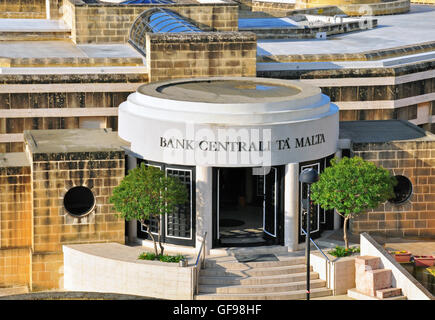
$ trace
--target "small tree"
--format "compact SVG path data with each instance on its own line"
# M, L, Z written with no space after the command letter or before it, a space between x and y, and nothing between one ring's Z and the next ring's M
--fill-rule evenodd
M142 224L146 226L147 231L153 241L156 256L158 256L157 244L155 238L150 229L150 223L154 218L157 222L158 234L158 239L160 250L160 255L163 255L164 249L161 242L161 217L165 214L172 214L178 205L186 203L188 196L186 188L178 178L171 177L167 177L163 171L155 167L147 166L143 163L140 166L130 171L129 173L113 191L112 195L109 200L113 204L116 211L120 213L120 216L128 221L134 219L139 220Z
M331 160L331 166L325 169L323 173L319 175L319 181L312 185L311 194L312 200L326 210L335 209L338 214L344 218L344 236L345 246L348 250L347 225L348 220L369 209L374 209L387 200L394 197L394 187L397 183L396 179L385 169L381 167L376 167L373 163L366 161L359 157L354 157L350 158L344 157L340 160L335 158Z

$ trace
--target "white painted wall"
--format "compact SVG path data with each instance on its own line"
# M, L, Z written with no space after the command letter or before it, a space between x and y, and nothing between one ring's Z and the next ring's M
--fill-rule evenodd
M136 295L159 298L189 300L193 298L193 267L180 267L174 263L165 263L154 261L137 260L137 252L132 254L127 246L112 243L104 244L80 245L63 246L64 260L64 289L71 291L104 292Z

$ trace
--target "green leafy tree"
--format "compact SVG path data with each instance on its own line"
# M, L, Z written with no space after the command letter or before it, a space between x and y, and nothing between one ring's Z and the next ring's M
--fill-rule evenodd
M388 170L381 167L377 167L371 162L366 161L359 157L354 157L350 158L344 157L340 160L334 157L331 162L331 166L327 168L319 175L319 181L312 185L311 194L312 200L326 210L335 209L338 214L344 218L344 236L345 246L348 250L347 224L348 220L370 209L374 209L387 200L394 197L394 187L397 183L396 179L392 176Z
M145 165L143 162L140 166L130 171L129 173L113 191L110 201L121 217L128 221L134 219L136 219L146 226L147 231L153 241L156 257L158 254L156 240L150 229L150 223L154 218L157 222L158 234L158 239L160 250L160 255L163 255L164 249L161 242L161 224L162 216L173 213L177 206L186 203L188 199L188 195L186 187L182 184L178 178L166 176L164 172L158 168Z

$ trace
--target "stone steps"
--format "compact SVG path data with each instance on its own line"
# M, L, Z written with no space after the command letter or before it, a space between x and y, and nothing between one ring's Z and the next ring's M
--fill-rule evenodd
M301 273L307 270L305 265L292 265L290 266L282 266L262 268L256 268L246 267L238 269L214 268L207 268L200 271L200 276L261 276L284 275L284 274ZM312 266L310 270L312 271Z
M231 259L224 259L206 260L206 268L213 268L220 267L228 269L245 269L246 267L259 268L264 268L282 266L288 266L304 264L305 262L305 257L301 257L284 260L274 261L250 262L239 263L234 261L234 258L228 257Z
M274 245L270 246L248 247L232 247L212 249L210 252L210 255L221 256L233 256L236 254L244 255L242 254L265 254L288 255L288 248L284 246Z
M376 293L376 297L380 299L384 299L394 297L400 296L402 295L402 291L401 288L388 288L386 289L377 290Z
M218 293L213 294L201 293L199 295L195 296L195 300L291 300L306 299L306 290L296 290L298 291L279 292L263 294L254 293L248 294L216 294ZM310 295L311 298L321 297L328 296L332 294L332 290L325 288L316 288L311 290Z
M366 294L360 292L355 288L348 290L347 295L351 298L358 300L407 300L407 297L402 295L398 296L389 297L381 299L375 296L366 295Z
M277 284L293 282L297 282L306 280L306 273L304 272L302 273L298 273L282 275L264 276L259 277L243 276L213 276L201 277L199 281L200 285L204 284L205 285L242 285L265 284ZM318 272L310 272L310 280L315 280L319 278Z
M247 256L240 256L240 251L235 252L236 256L229 255L210 258L206 259L206 267L200 271L199 286L199 294L194 298L200 300L253 300L306 299L306 268L304 256L295 256L295 254L287 252L275 253L273 257L270 250L265 252L270 255L264 256L255 249L243 252ZM320 279L318 272L313 272L311 266L310 281L313 297L319 297L331 295L333 291L325 288L326 282ZM245 260L248 262L238 262Z
M286 292L304 290L306 287L306 281L299 281L297 282L281 283L275 284L272 286L269 284L240 285L229 285L225 286L219 285L200 285L199 289L201 293L231 294L236 294L269 293ZM324 280L316 279L310 281L310 287L311 289L324 287L326 282Z
M374 256L360 256L355 259L355 278L356 288L348 290L348 296L355 299L362 300L403 300L407 299L402 294L401 288L392 288L392 270L381 268L381 258Z

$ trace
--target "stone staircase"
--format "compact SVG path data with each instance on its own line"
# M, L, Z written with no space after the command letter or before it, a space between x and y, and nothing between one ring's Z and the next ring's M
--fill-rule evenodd
M305 299L306 295L306 272L305 257L291 255L287 252L260 251L256 249L250 250L233 250L230 254L207 258L205 269L201 270L199 282L199 294L194 298L198 300L282 300ZM320 279L318 273L312 271L310 275L311 279L311 298L331 295L332 291L326 288L325 281Z
M385 269L380 267L381 262L379 257L369 256L361 256L355 259L355 278L356 288L348 290L348 296L358 300L404 300L408 299L402 294L401 288L392 288L392 271L389 269Z

